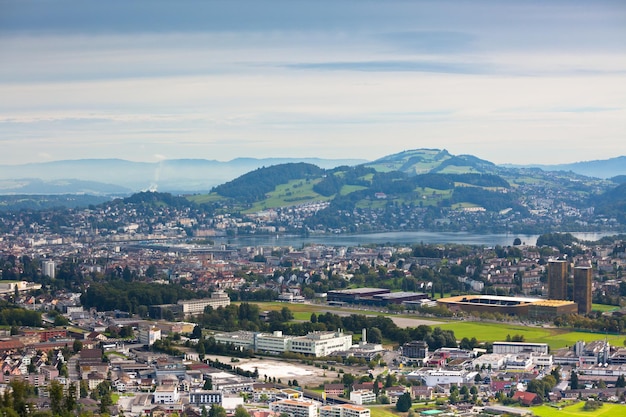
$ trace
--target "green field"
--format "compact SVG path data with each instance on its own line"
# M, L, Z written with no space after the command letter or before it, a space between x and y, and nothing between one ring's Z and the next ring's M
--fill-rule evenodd
M619 310L620 308L619 306L602 304L594 304L596 303L592 304L592 310L594 311L607 312Z
M601 333L592 333L571 331L566 329L546 328L532 327L502 323L490 323L464 321L460 322L452 322L439 325L442 329L449 330L453 330L457 339L476 337L480 342L505 341L507 334L512 336L516 334L523 335L526 342L548 343L551 349L556 349L568 346L572 346L577 340L583 340L587 342L604 338L606 336ZM622 346L626 336L622 335L608 335L608 341L613 345Z
M583 411L584 401L576 404L559 409L546 405L532 407L532 410L535 415L539 417L609 417L626 416L626 405L612 404L605 403L600 409L593 411Z
M310 180L297 179L292 180L287 183L276 186L275 190L267 194L267 199L255 203L252 207L244 212L251 213L256 212L270 208L287 207L314 201L326 201L331 199L331 197L325 197L313 191L313 186L322 179Z

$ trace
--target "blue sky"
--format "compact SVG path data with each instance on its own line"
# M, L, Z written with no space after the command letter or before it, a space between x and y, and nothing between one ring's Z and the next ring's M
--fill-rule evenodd
M223 160L239 157L308 157L372 159L413 148L445 148L455 154L472 154L496 163L561 163L626 155L626 3L622 1L324 1L64 1L0 1L0 164L85 158L120 158L143 161L190 157Z

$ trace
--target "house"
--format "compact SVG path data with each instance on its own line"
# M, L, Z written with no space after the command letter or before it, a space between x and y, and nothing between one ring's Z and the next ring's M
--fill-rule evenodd
M343 396L345 387L343 384L325 384L324 387L324 392L326 395L339 396Z
M388 397L390 400L391 404L395 404L401 395L402 396L405 392L406 394L407 390L405 386L393 386L391 387L385 388L386 393Z
M516 391L513 396L512 399L519 402L523 405L528 406L536 404L540 404L542 401L541 397L534 393L522 391Z
M411 392L412 398L419 401L424 400L434 400L434 391L433 387L423 386L411 386Z

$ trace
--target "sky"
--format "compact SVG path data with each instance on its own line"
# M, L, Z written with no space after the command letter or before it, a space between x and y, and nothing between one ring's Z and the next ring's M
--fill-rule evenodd
M453 154L471 154L498 164L551 164L604 159L626 154L626 2L619 0L507 1L331 0L172 1L0 0L0 165L88 158L115 158L151 162L165 159L198 158L225 161L239 157L358 158L370 160L409 149L426 148L446 149Z

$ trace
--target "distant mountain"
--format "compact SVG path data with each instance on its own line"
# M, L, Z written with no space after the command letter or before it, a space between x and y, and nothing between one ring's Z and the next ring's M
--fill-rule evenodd
M13 194L18 193L27 194L84 193L88 192L85 182L92 182L94 194L108 194L130 193L143 190L152 190L186 192L206 192L241 175L261 167L294 162L303 162L316 165L321 168L332 168L343 165L356 165L367 161L359 159L281 158L257 159L253 158L239 158L226 162L202 159L184 159L166 160L154 163L136 162L119 159L92 159L68 160L17 165L0 165L0 194ZM62 190L55 183L59 181L66 182L66 187ZM118 188L112 188L96 184L111 184Z
M567 164L549 165L528 165L523 167L527 167L539 168L545 171L570 171L585 176L606 179L622 175L626 175L626 156L621 156L604 160L600 160L584 161ZM521 167L523 166L513 165L506 165L512 167Z
M365 167L371 167L379 171L388 171L397 170L412 175L431 173L439 173L443 174L454 173L497 173L497 166L491 162L483 160L471 155L461 155L455 156L450 154L447 150L431 149L417 149L386 156L372 162L365 163Z
M35 178L19 178L15 179L0 180L0 195L50 195L73 194L85 194L97 196L108 195L126 195L134 191L122 186L93 181L87 181L72 179L61 179L46 181Z
M622 223L626 222L626 183L623 183L599 196L595 197L591 203L596 206L596 213L615 218Z
M16 211L21 210L39 210L57 208L61 207L68 208L83 208L92 205L97 205L109 201L111 197L88 195L78 195L74 194L56 195L21 195L0 195L0 212Z

